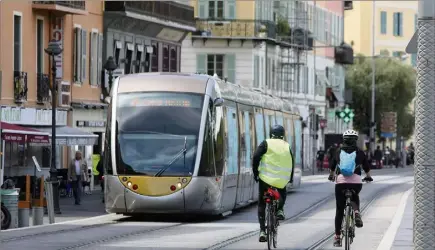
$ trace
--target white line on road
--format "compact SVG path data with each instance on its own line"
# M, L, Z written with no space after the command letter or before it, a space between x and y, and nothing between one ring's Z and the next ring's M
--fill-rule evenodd
M99 220L112 217L115 215L113 214L107 214L105 215L97 216L86 218L74 220L71 220L59 222L52 224L48 224L33 226L26 227L20 228L11 229L7 230L1 230L4 232L20 231L24 230L28 230L37 228L41 228L58 225L68 224L72 224L89 221L95 220Z
M413 188L411 188L404 193L402 197L398 207L390 225L383 237L377 249L378 250L390 250L394 242L395 238L396 235L401 223L407 203L407 201L409 197L413 190Z

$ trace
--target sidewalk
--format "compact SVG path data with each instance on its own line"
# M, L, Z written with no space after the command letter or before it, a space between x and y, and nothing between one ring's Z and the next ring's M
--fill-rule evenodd
M413 238L413 208L414 194L412 193L408 198L404 213L398 230L393 243L391 250L412 250L414 249Z
M90 196L82 193L81 200L81 205L74 205L74 197L68 197L60 198L60 209L62 214L55 214L55 223L62 222L83 219L91 217L98 216L106 214L104 206L104 203L102 203L102 193L101 189L95 189ZM44 225L49 223L48 215L44 215ZM32 218L30 214L29 226L32 226Z

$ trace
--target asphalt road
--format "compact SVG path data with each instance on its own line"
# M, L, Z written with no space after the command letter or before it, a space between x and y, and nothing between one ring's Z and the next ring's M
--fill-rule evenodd
M205 221L201 219L183 219L167 217L163 218L158 217L135 219L118 215L109 215L83 221L0 233L1 250L32 249L57 250L64 249L143 249L156 249L161 250L174 249L230 249L234 250L259 249L267 249L266 243L258 243L258 234L257 209L255 205L236 212L222 219ZM279 228L278 249L294 250L299 249L333 249L330 235L333 231L335 211L334 183L328 182L325 176L308 176L303 179L303 183L300 189L288 195L285 209L287 220L281 224ZM364 185L361 195L361 204L365 209L363 216L364 227L356 230L356 238L351 249L376 250L390 224L401 195L413 186L413 175L412 168L398 169L374 170L372 175L375 181Z

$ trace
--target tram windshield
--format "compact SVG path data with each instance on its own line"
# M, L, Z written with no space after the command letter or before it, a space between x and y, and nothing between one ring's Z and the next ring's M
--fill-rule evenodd
M147 92L145 93L127 93L118 95L117 108L117 152L116 157L118 174L131 175L164 176L192 176L195 162L201 117L204 96L190 93Z

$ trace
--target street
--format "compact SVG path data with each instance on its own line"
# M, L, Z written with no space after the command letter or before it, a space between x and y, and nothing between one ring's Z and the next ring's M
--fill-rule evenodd
M52 225L39 228L5 231L0 236L0 242L2 250L17 249L85 249L238 249L267 249L266 243L258 243L257 206L252 206L235 212L231 215L221 219L183 219L170 217L136 218L131 218L120 215L108 215L86 220ZM337 249L332 246L332 236L335 211L334 184L327 181L326 175L304 176L301 189L289 194L285 205L286 219L279 227L278 249L294 250L299 249ZM373 171L374 182L365 184L360 195L364 223L364 227L356 230L356 237L351 249L377 249L394 218L403 194L413 187L413 168L387 169Z

